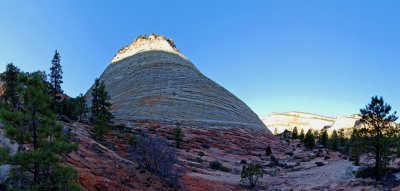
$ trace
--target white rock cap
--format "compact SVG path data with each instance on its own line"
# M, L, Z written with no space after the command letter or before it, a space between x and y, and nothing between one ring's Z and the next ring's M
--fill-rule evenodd
M132 43L119 50L117 54L115 55L111 61L111 63L114 63L119 61L123 59L134 55L141 52L150 51L162 51L171 53L176 54L187 60L188 60L176 47L172 39L168 39L164 36L159 35L155 34L152 34L148 36L146 35L137 37Z

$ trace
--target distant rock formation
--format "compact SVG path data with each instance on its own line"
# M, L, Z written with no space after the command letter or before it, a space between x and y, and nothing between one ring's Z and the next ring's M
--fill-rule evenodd
M256 114L243 102L227 90L205 76L177 49L173 41L162 36L152 34L149 36L140 36L129 45L122 49L115 55L110 64L101 76L100 80L104 81L110 95L112 104L112 112L115 116L115 120L122 123L135 122L142 122L147 120L159 123L173 124L178 121L183 124L193 127L244 127L263 130L268 132L268 130ZM89 105L91 99L90 88L86 95Z
M348 116L337 116L336 118L313 114L301 112L285 112L283 113L272 113L262 118L262 120L267 127L273 132L276 128L279 134L286 129L291 130L296 126L299 130L304 129L305 133L309 129L320 130L327 127L329 132L335 130L352 128L361 125L360 121L360 116L356 115Z

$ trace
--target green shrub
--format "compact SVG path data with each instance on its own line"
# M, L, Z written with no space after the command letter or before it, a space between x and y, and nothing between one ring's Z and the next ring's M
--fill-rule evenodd
M225 172L230 172L230 169L224 166L223 165L222 163L216 160L212 161L209 162L209 167L214 170L217 170Z
M263 177L263 174L261 166L257 164L251 163L250 163L243 166L241 174L241 179L242 177L241 183L249 186L253 188L259 183L259 178Z

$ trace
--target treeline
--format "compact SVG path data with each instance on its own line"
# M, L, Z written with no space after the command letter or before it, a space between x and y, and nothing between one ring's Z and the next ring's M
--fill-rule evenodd
M88 109L85 96L81 94L75 98L71 98L64 93L61 87L63 80L60 53L56 50L51 63L49 76L44 71L24 72L12 63L7 64L5 72L1 74L0 79L3 83L3 93L0 98L0 121L4 126L5 135L12 140L19 144L18 152L11 154L7 148L0 148L0 164L10 164L12 168L6 181L1 184L0 189L11 190L82 190L77 182L78 175L74 169L64 164L61 156L75 151L78 147L78 143L72 143L68 138L69 128L61 125L58 121L70 122L75 121L85 121L93 124L95 137L100 138L112 128L112 115L109 110L111 106L110 99L104 83L96 79L94 88L92 90L92 107ZM87 115L89 111L92 115Z
M43 71L39 71L30 73L22 71L12 63L7 64L5 72L0 76L3 86L4 93L0 98L0 121L4 126L6 136L20 145L16 154L12 153L6 148L0 148L0 164L8 164L12 166L6 181L0 184L0 190L82 190L77 180L79 176L74 169L64 163L62 156L77 150L78 144L71 141L69 137L71 129L58 123L62 121L69 123L76 121L89 124L93 133L94 138L100 141L104 141L103 136L109 132L118 133L126 127L122 125L114 125L113 120L114 116L110 111L111 106L110 98L104 82L96 78L90 93L91 97L91 107L87 106L87 98L82 94L74 98L67 96L61 88L63 76L60 54L56 51L52 60L49 75ZM154 138L146 133L133 134L130 142L131 146L130 154L138 164L159 176L174 189L182 187L179 178L181 174L180 170L175 167L178 162L175 152L182 146L184 136L180 124L176 123L172 133L175 147L169 144L167 140L158 136Z
M10 153L7 148L0 148L1 158L1 164L8 164L12 166L6 181L1 184L1 189L6 190L81 190L80 186L77 182L78 174L74 169L64 163L62 156L77 150L78 144L70 142L65 132L66 128L57 122L57 116L63 112L62 105L63 101L66 100L61 88L62 78L62 72L59 53L56 51L52 61L51 73L48 77L44 72L40 71L29 73L23 72L13 64L7 64L6 71L2 74L1 79L3 83L4 93L1 97L0 116L0 120L4 127L5 135L20 145L16 153Z
M294 127L292 131L286 129L285 131L277 135L282 139L287 141L294 140L299 140L303 143L305 147L309 149L313 149L317 147L330 149L344 153L349 154L350 145L350 140L348 136L345 136L345 129L340 129L337 131L333 130L331 134L328 133L328 126L320 130L309 129L305 134L303 129L301 129L299 134L297 127Z
M286 130L279 134L275 133L282 138L288 141L292 139L299 139L307 149L312 149L316 147L329 149L338 151L349 156L353 160L355 165L359 165L364 161L366 166L371 160L375 165L371 168L364 168L357 174L362 177L368 177L368 172L372 171L371 175L375 177L375 179L379 181L383 175L390 171L389 165L394 159L400 155L400 125L395 123L398 118L395 111L391 112L392 109L390 105L385 102L382 97L374 96L366 106L360 110L361 120L360 118L361 125L350 130L349 135L346 135L345 129L333 130L329 136L326 127L319 131L309 129L305 135L302 128L299 135L297 127L294 127L293 131Z

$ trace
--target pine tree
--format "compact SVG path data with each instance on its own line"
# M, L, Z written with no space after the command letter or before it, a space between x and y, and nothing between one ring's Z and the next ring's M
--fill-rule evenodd
M268 145L266 149L266 156L271 156L272 152L272 150L270 146Z
M57 50L56 49L54 56L52 60L52 65L50 68L50 73L49 75L50 79L50 83L52 86L52 93L53 99L57 100L57 101L61 98L57 95L64 92L62 90L61 87L62 82L63 84L62 77L63 79L62 74L63 74L62 67L60 63L60 57L61 57Z
M285 129L283 133L281 133L281 138L282 138L287 141L289 141L292 137L292 132L286 129Z
M328 135L327 130L324 129L322 132L320 144L323 145L324 148L327 148L328 144L328 139L329 139Z
M333 150L337 151L338 149L338 135L336 130L333 130L330 140L330 148Z
M346 139L344 133L344 129L339 129L338 135L338 139L340 147L344 147L346 144Z
M4 84L3 86L4 90L4 94L2 96L2 100L5 105L10 107L12 110L16 110L18 106L20 103L20 96L18 90L19 87L20 89L20 84L19 77L20 73L21 73L18 67L16 67L13 63L9 63L6 67L6 70L3 75L2 74L1 80Z
M15 111L4 109L0 112L0 117L5 126L5 131L7 136L20 144L20 149L15 155L8 158L6 163L14 166L9 178L9 190L56 190L63 187L67 190L79 190L79 186L76 184L77 174L73 168L66 166L63 162L61 155L67 154L77 149L77 145L69 143L62 133L63 127L55 121L55 115L50 108L52 100L47 93L41 77L38 73L34 73L21 76L21 82L24 86L19 91L22 100L20 108Z
M95 122L95 132L98 137L102 137L105 133L109 131L110 129L111 120L113 119L113 115L110 111L111 104L110 102L110 98L106 89L105 85L103 81L100 82L98 78L96 78L94 87L92 90L92 105L91 109Z
M304 130L305 129L301 129L301 131L299 137L300 141L302 141L303 142L305 137Z
M295 126L292 133L292 139L298 139L299 138L298 135L298 130L296 126Z
M81 94L75 98L75 104L74 102L75 110L75 115L78 117L78 121L80 121L85 114L89 111L88 107L86 103L86 99L84 95L82 94Z
M182 141L183 141L183 136L182 129L179 122L177 122L174 129L174 139L176 142L176 148L179 149Z
M399 132L399 128L394 123L398 118L395 113L397 112L391 113L391 106L384 102L383 97L373 96L371 102L363 109L359 109L362 116L361 121L366 126L360 129L360 133L365 137L366 137L364 143L369 146L370 150L365 150L366 153L373 153L375 160L374 172L376 180L379 181L381 178L381 174L386 168L388 164L390 158L395 154L395 150L398 146L398 140L396 136Z
M363 151L363 141L361 136L359 132L356 128L353 128L353 131L350 139L351 147L351 151L350 151L352 156L353 156L355 160L354 164L357 166L361 165L360 164L360 158Z
M306 134L304 140L304 145L306 148L313 149L315 146L315 137L313 133L312 129L309 129Z
M92 90L92 98L93 96L92 102L92 106L91 110L94 117L97 117L101 115L107 118L108 123L113 117L113 116L109 110L110 110L111 105L109 96L104 83L103 81L100 82L98 78L96 78L94 87Z
M96 78L95 81L94 86L91 93L92 97L92 103L91 110L93 117L95 117L99 116L100 111L99 100L100 100L99 96L99 92L100 82L98 78Z

